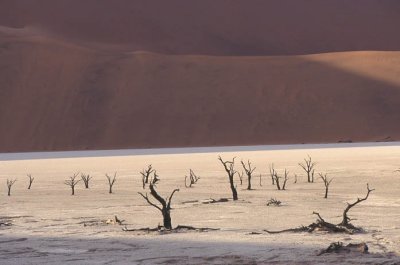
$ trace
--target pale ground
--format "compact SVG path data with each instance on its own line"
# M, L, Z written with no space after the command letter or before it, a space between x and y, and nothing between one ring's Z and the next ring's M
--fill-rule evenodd
M383 146L379 147L364 147L201 153L70 158L0 161L0 217L12 219L13 226L0 226L0 264L270 264L400 264L400 196L400 173L394 171L400 168L400 146ZM128 228L155 227L162 221L160 213L148 204L136 193L142 191L140 172L150 162L162 178L156 189L165 197L175 188L180 188L173 201L172 221L174 226L180 224L201 227L221 228L221 230L202 233L195 232L161 235L125 232L117 225L83 226L82 222L111 219L115 215L126 220ZM260 232L264 229L284 229L312 223L315 219L311 212L317 211L328 221L337 223L347 202L352 202L366 193L366 182L375 190L367 201L350 210L350 216L356 219L353 223L364 228L367 233L354 235L315 233L249 235L251 231ZM248 191L238 183L239 201L215 204L185 203L191 201L230 197L228 179L217 159L219 153L225 159L250 159L257 168L253 184L254 190ZM318 164L316 172L328 173L328 177L334 177L328 199L323 199L324 188L320 179L316 178L316 183L306 183L305 175L297 164L309 153ZM317 256L318 251L336 241L351 243L367 242L372 254L364 255L332 254ZM267 168L272 162L280 173L285 168L289 169L291 178L286 191L277 191L271 184ZM82 183L78 184L75 196L71 196L69 188L62 182L77 171L91 174L93 178L90 190L85 190ZM202 178L193 188L184 188L184 175L188 173L190 167ZM118 175L113 194L108 194L108 185L104 174L116 171ZM10 197L6 196L6 178L18 178ZM283 207L266 207L266 200L275 197L283 202ZM27 173L31 173L35 178L31 191L27 190ZM263 187L259 186L259 173L263 173ZM293 173L299 175L298 184L293 183Z

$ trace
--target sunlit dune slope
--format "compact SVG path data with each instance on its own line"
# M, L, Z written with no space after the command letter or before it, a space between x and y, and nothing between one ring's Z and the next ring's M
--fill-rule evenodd
M368 141L382 140L387 137L400 139L400 52L352 52L332 53L298 56L216 56L166 55L147 52L128 52L98 49L48 36L32 28L18 30L2 27L0 33L0 151L53 150L189 146L233 145L316 142L336 142L341 140Z

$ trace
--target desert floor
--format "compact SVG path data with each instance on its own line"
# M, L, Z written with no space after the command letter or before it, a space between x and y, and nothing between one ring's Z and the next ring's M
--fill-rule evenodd
M4 154L0 163L0 216L3 222L11 222L12 226L0 226L0 264L400 264L400 195L400 172L395 172L400 166L400 145L394 142L392 146L363 146L318 148L313 146L282 150L229 151L214 149L208 152L194 153L119 155L96 157L84 157L31 159L29 155L19 154L8 160ZM155 227L163 221L158 210L148 205L138 193L142 191L140 171L151 163L161 178L156 190L166 198L175 187L181 189L173 198L172 225L221 228L217 231L199 232L186 232L166 234L121 231L124 226L104 223L115 215L124 220L127 228ZM263 229L276 230L307 225L315 221L314 211L319 212L328 222L339 223L346 204L366 195L366 183L375 189L368 200L351 209L349 215L354 219L352 223L365 229L365 233L352 235L342 234L328 234L324 232L302 233L266 234ZM231 194L226 173L217 159L218 155L230 160L236 156L236 169L241 170L240 160L250 159L256 168L253 183L254 190L246 191L245 180L242 185L236 180L240 201L209 204L201 203L211 199L230 198ZM317 162L316 173L326 173L333 179L328 199L324 199L324 185L317 175L315 183L307 183L305 174L298 165L308 154ZM367 242L371 254L327 254L316 256L320 250L337 241L348 243ZM286 191L278 191L271 183L268 166L273 163L281 175L285 168L291 172ZM62 183L75 172L89 173L92 177L90 189L84 189L83 182L77 185L75 197L70 195L70 188ZM188 174L191 167L201 178L191 189L184 186L184 176ZM108 194L108 185L105 173L112 174L118 172L113 194ZM10 197L7 196L6 178L17 179ZM273 197L283 202L281 207L266 206L266 201ZM31 190L27 190L29 172L35 178ZM298 174L298 182L294 184L294 174ZM259 174L262 174L262 186L259 185Z

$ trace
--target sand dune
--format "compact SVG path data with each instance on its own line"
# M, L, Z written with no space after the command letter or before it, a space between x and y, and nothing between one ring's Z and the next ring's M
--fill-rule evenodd
M137 147L196 146L253 144L319 142L336 142L340 140L367 141L381 140L389 136L395 139L400 137L400 52L350 52L295 56L252 57L222 56L167 55L145 52L106 52L33 34L21 37L3 29L1 37L0 64L1 69L0 130L2 136L0 147L1 151L93 149Z
M68 150L89 149L234 145L317 142L397 140L400 136L400 37L396 30L400 22L398 1L338 1L254 1L249 5L247 1L99 1L22 1L2 0L0 6L0 151Z
M359 50L400 50L400 36L398 32L400 5L399 1L359 0L330 0L326 1L312 0L248 0L207 0L197 1L175 0L117 0L113 1L99 0L72 1L68 0L1 0L0 5L0 25L15 27L36 26L66 39L97 44L113 44L125 49L140 50L171 54L248 55L286 55Z
M397 0L329 0L325 1L315 0L217 0L188 1L184 0L112 0L87 0L83 1L59 0L1 0L0 5L0 25L15 27L36 26L66 39L95 44L113 44L129 50L142 50L170 54L247 55L286 55L359 50L400 50L400 36L398 32L400 4Z

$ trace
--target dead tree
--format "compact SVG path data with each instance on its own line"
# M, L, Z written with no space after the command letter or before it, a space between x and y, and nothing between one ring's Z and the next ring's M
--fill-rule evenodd
M197 183L197 181L201 178L197 176L192 169L190 169L189 176L186 176L185 174L185 187L192 187L193 184ZM188 178L189 180L189 185L187 184L188 182Z
M82 173L81 176L81 178L84 183L86 189L89 189L89 181L93 178L88 174L86 175Z
M261 188L262 186L262 175L260 172L259 179L259 184Z
M319 173L320 178L323 180L325 187L325 194L324 198L328 198L328 194L329 186L333 179L333 178L329 180L326 173L324 176L322 173Z
M275 185L275 178L276 172L274 168L274 164L271 164L269 167L270 174L272 182L272 185Z
M298 177L296 173L294 176L294 184L298 183L297 182Z
M142 192L137 192L152 206L156 208L162 213L163 219L163 226L167 229L172 229L171 213L171 204L172 198L175 192L179 191L179 189L175 189L167 199L162 198L157 192L154 187L153 183L154 179L153 180L149 185L150 193L161 205L161 207L150 201L147 194L147 192L145 196Z
M116 180L116 177L117 173L115 172L113 176L114 177L112 177L107 174L105 174L109 184L109 194L112 194L112 188Z
M308 159L304 159L305 163L299 163L299 164L307 174L307 179L309 183L314 182L314 176L315 170L314 168L316 164L315 162L312 162L312 158L308 155Z
M289 178L288 175L289 173L290 172L285 169L284 174L284 182L283 180L282 190L285 190L286 189L286 185Z
M13 180L7 179L8 194L8 196L11 196L11 189L13 185L17 180L15 179Z
M31 189L32 184L34 180L34 176L33 178L31 174L27 174L28 179L29 177L29 181L28 188L26 189Z
M74 195L75 193L75 186L82 180L76 180L76 179L78 175L78 173L77 173L72 176L71 176L69 180L64 181L64 184L71 187L71 195Z
M147 169L144 169L140 172L142 176L142 182L143 188L144 190L147 183L148 185L150 175L154 172L154 169L153 169L151 164L149 164Z
M237 171L240 182L240 185L242 185L243 179L244 174L242 170L240 173L238 172Z
M231 160L233 161L223 161L220 155L218 158L218 159L222 164L223 165L226 172L227 172L230 184L230 187L232 192L233 200L238 200L238 196L236 188L234 184L234 176L237 172L234 169L234 163L235 157Z
M252 174L256 168L255 166L253 169L249 160L247 162L247 167L246 165L242 160L241 163L245 172L247 176L248 183L247 190L251 190L252 189L251 186L251 182Z
M355 228L352 224L348 223L352 220L348 217L348 213L351 208L360 203L368 199L369 195L375 189L370 189L368 183L367 186L367 193L365 197L360 199L361 198L357 198L357 200L353 203L346 203L348 204L343 213L343 217L342 222L338 225L344 226L348 228Z
M368 199L369 195L375 189L370 189L367 183L367 195L363 198L359 198L353 203L348 203L346 207L343 212L343 219L341 223L337 224L333 224L328 222L324 220L318 212L313 212L314 215L317 215L318 219L313 223L307 226L301 226L296 228L286 229L278 231L263 230L269 233L297 232L304 232L325 231L335 233L344 233L351 234L364 231L363 229L355 226L350 223L351 219L347 216L350 209L359 203Z

